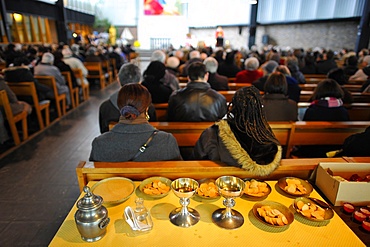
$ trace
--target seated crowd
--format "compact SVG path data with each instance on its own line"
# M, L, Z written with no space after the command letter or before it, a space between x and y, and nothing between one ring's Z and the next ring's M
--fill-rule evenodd
M138 66L124 60L124 56L119 55L121 59L117 79L121 86L120 90L111 95L109 99L102 103L99 110L99 123L101 135L93 140L90 161L133 161L197 159L208 159L221 161L227 164L254 171L258 174L268 174L277 167L281 158L282 148L270 128L268 121L351 121L344 103L352 103L351 93L343 86L354 80L363 81L362 91L369 90L370 55L364 49L361 56L349 52L341 54L339 66L332 51L303 51L302 49L280 52L273 48L262 53L253 50L249 52L217 49L214 53L210 48L187 51L180 50L168 52L157 50L153 52L148 67L142 72ZM32 81L37 82L32 75L51 75L55 77L58 87L58 93L67 93L67 104L70 105L68 88L61 74L62 67L81 68L82 61L100 61L109 57L109 52L100 47L89 47L84 57L75 55L71 46L60 46L52 50L42 49L32 61L20 63L16 58L6 60L7 64L24 68ZM166 121L179 122L216 122L202 133L190 157L181 157L176 140L171 134L155 130L148 121L157 121L155 105L161 103L168 104ZM301 91L300 85L307 83L308 73L325 75L313 90L309 105L303 114L299 115L298 107ZM235 83L245 84L237 90L229 103L220 91L228 91L231 78L235 78ZM356 135L346 142L354 143L353 138L361 140L362 145L370 139L362 137L369 134L369 127L366 132ZM298 147L292 154L299 157L309 157L303 148ZM43 92L42 85L38 91L41 99L49 99L48 92ZM327 150L323 148L314 152L317 157L325 156ZM186 86L180 86L179 77L187 77ZM14 69L9 65L4 71L6 76ZM119 122L110 131L109 127L110 122ZM361 150L358 155L370 155L367 150ZM89 81L75 81L77 87ZM350 155L351 150L342 150L343 154ZM112 53L120 54L116 47ZM345 144L340 147L325 147L328 148L345 148Z

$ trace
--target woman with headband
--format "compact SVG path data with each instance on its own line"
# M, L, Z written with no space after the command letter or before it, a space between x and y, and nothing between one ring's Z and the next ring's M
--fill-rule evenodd
M152 101L149 91L143 86L139 84L126 84L119 90L117 102L120 109L121 116L118 124L114 126L111 130L94 139L92 143L92 148L90 156L90 161L120 162L129 161L150 161L173 160L182 160L177 142L172 134L157 130L148 122L149 118L147 111Z
M274 135L265 117L262 104L260 98L259 90L253 86L241 88L235 93L228 111L226 118L217 122L203 132L196 144L193 154L193 158L197 160L202 159L207 159L215 161L220 161L228 165L239 167L248 171L253 175L260 176L270 175L279 165L282 153L282 147Z

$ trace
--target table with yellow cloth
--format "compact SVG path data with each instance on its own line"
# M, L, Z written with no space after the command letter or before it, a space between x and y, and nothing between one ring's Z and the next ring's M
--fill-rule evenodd
M135 182L136 188L134 193L127 201L115 206L107 206L110 222L108 226L106 235L99 241L92 243L87 243L82 240L75 223L74 216L77 208L75 204L51 242L49 246L177 246L253 246L257 247L282 246L328 246L333 247L337 246L356 247L365 245L340 218L336 213L331 220L320 222L309 221L299 214L294 213L295 218L291 225L282 227L273 227L260 222L253 214L252 209L256 201L244 198L235 198L236 204L233 208L241 213L244 217L244 224L240 228L232 230L222 229L212 222L212 213L219 208L224 208L222 197L215 201L202 201L197 197L191 198L189 207L196 209L200 213L201 219L197 224L189 228L184 228L173 225L169 219L169 215L172 210L180 206L179 199L172 191L165 197L160 199L150 199L146 197L144 204L151 214L154 226L150 232L142 233L133 232L125 220L123 213L126 206L135 207L135 198L143 195L138 189L140 182ZM292 205L294 198L279 192L276 181L268 181L273 191L264 200L279 202L294 212ZM314 189L310 196L323 200L322 198ZM92 187L95 181L90 181L88 186ZM80 198L86 193L82 192Z

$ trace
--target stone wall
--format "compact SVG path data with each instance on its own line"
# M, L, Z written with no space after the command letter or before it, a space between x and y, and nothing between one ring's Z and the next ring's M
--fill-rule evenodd
M274 25L258 26L256 34L256 44L259 48L263 47L262 40L263 35L269 35L269 44L276 45L283 47L302 48L307 49L309 48L320 47L337 51L341 50L342 48L355 49L355 45L357 36L357 27L359 23L356 21L344 21L340 22L334 22L314 23L279 25ZM235 49L246 48L248 44L249 31L249 27L224 27L225 40L229 40L231 46ZM215 37L215 28L211 29L190 29L190 32L199 40L208 40Z

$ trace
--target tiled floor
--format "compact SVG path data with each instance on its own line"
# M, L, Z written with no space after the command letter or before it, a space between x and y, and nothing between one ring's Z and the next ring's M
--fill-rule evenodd
M120 87L116 83L102 90L92 88L90 99L71 112L41 133L6 156L0 159L0 246L47 246L53 237L80 193L78 187L75 169L79 161L88 159L93 138L100 134L98 124L98 111L100 103L107 98L113 92Z

